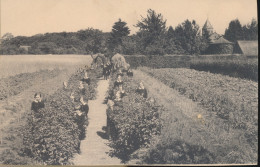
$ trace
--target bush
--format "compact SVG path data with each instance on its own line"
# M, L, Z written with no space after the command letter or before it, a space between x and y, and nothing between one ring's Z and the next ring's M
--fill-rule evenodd
M108 122L108 127L110 130L110 134L112 138L113 142L114 154L118 156L124 160L128 160L130 154L141 147L149 145L152 136L160 134L161 127L161 123L159 118L159 114L161 107L150 101L135 93L135 88L137 88L137 84L133 80L133 79L126 76L123 77L124 84L124 88L128 96L123 97L121 102L116 102L113 110L109 109L107 110ZM114 94L112 90L116 75L114 74L111 80L109 90L109 96L113 98Z
M64 165L69 164L69 160L73 155L75 153L79 152L80 146L80 140L84 138L81 133L85 132L85 128L88 124L88 120L84 119L83 127L76 124L77 119L73 113L74 105L70 98L70 94L73 90L77 89L79 85L79 81L83 76L83 72L79 72L71 77L67 89L61 89L56 92L51 96L48 96L46 101L45 108L39 110L39 113L32 113L28 115L28 120L23 132L23 142L24 146L22 150L25 156L29 156L43 164L54 165ZM97 71L89 71L89 77L91 77L91 84L89 85L85 95L89 99L95 99L95 88L97 85L97 80L94 76Z
M235 56L233 57L228 58L222 57L205 57L205 59L196 59L192 61L191 60L190 68L193 69L201 71L208 71L212 73L217 73L225 75L228 75L232 77L242 78L252 80L257 82L258 80L258 58L237 57Z
M144 67L142 66L153 68L188 68L197 70L202 71L208 71L212 73L217 73L234 77L247 79L255 81L258 81L258 58L254 56L246 56L224 55L202 55L198 56L178 55L175 56L171 55L159 56L129 55L125 55L125 60L129 63L131 67L135 68L140 67Z
M207 164L212 163L214 160L214 155L207 150L201 146L188 144L183 141L179 140L174 140L170 142L162 142L158 143L155 147L149 149L147 155L143 161L147 164L202 164L200 163Z

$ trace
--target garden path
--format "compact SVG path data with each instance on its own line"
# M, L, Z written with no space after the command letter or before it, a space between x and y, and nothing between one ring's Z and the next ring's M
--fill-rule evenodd
M85 140L82 140L81 143L80 148L81 152L80 154L76 154L73 160L71 161L76 165L110 165L119 165L121 160L115 157L110 157L108 152L112 149L109 146L109 141L110 140L106 139L106 134L104 130L103 130L106 125L106 111L107 105L103 104L106 93L108 89L109 84L109 80L101 80L98 82L97 93L97 99L89 101L89 111L88 116L89 124L87 127L86 132L86 136Z

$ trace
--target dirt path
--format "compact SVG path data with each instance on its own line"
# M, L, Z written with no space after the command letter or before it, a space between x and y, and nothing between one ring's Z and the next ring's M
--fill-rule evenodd
M86 130L86 136L85 140L81 141L81 145L80 147L81 153L76 155L75 156L73 160L72 160L75 165L102 165L115 164L119 165L120 163L120 159L114 157L110 157L109 154L108 154L111 148L108 146L109 142L109 140L105 139L105 133L102 129L106 126L106 108L107 108L106 104L103 104L104 99L109 85L109 80L101 80L98 82L97 93L97 99L95 100L89 101L89 107L90 109L88 115L89 124Z

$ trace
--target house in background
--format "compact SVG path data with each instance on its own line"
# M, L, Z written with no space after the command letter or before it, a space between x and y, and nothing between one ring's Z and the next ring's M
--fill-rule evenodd
M237 54L242 54L248 56L254 56L258 55L258 42L257 40L253 41L249 41L239 40L235 43L234 48L234 53Z
M209 41L208 43L209 45L205 52L205 54L232 54L233 52L233 43L227 40L221 35L217 34L214 30L208 19L207 19L202 29L202 35L204 36L208 36Z

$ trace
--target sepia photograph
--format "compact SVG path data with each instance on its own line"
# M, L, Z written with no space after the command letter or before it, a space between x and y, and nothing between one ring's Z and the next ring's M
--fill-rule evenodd
M123 166L142 165L181 166L185 165L194 166L253 165L258 165L258 0L0 0L0 167L10 165L42 166L51 165L80 166Z

